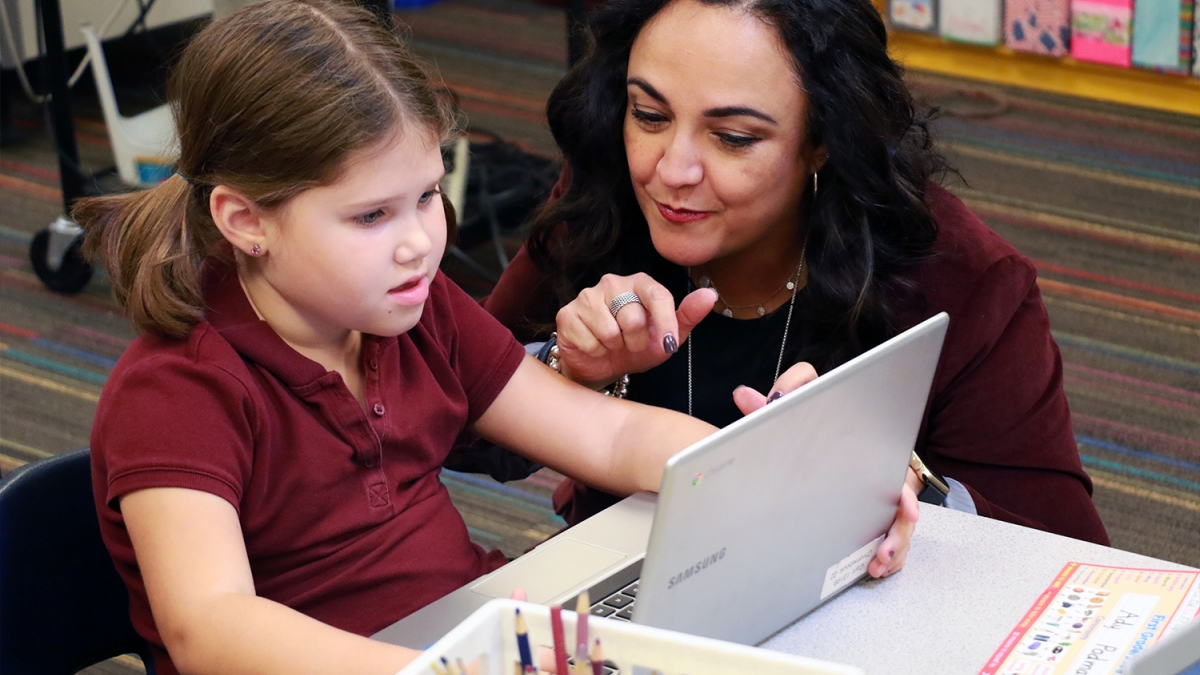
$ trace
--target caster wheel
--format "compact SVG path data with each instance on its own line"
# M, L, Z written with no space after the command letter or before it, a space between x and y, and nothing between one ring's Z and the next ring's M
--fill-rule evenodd
M83 259L81 252L81 238L76 238L63 253L62 260L57 270L52 270L47 262L47 255L51 234L49 230L42 230L35 235L30 246L30 258L35 273L48 289L59 293L72 294L81 291L91 278L93 273L92 267Z

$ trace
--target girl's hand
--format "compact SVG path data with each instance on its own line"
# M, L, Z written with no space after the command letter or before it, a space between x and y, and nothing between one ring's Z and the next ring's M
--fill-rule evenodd
M910 484L915 475L909 468L909 475L903 488L895 518L884 540L880 543L875 556L868 565L868 573L873 577L878 578L892 575L903 567L910 547L912 534L919 517L917 496Z
M676 311L671 293L648 275L641 273L630 276L605 275L596 286L582 291L577 298L558 312L556 320L560 363L564 375L576 382L595 388L606 385L625 374L643 372L661 364L682 345L694 327L712 310L717 298L715 291L708 289L697 290L685 297ZM626 292L636 293L641 302L624 305L614 317L608 307L615 297Z

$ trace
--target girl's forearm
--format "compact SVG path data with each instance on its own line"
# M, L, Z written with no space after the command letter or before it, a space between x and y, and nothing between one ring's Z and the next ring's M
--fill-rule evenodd
M626 475L633 486L633 491L659 491L664 467L670 457L716 431L717 427L683 414L654 407L634 404L623 425L613 437L612 453L614 466L619 475Z
M673 454L715 431L715 427L680 413L603 396L570 381L530 357L522 364L489 408L475 424L475 431L486 438L581 482L617 494L659 489L664 462Z
M418 656L420 652L376 641L334 628L277 603L257 596L229 593L212 597L209 601L196 606L191 616L180 622L185 628L162 632L175 666L185 675L236 675L240 673L333 674L392 675Z

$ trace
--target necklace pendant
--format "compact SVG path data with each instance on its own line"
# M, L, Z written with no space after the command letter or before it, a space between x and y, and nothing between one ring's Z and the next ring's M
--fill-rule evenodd
M762 305L758 305L756 309L757 314L761 317L765 315L766 312L764 307Z
M698 285L702 288L707 288L712 287L712 283L708 277L701 275L697 281Z
M732 318L733 316L733 311L727 307L726 308L721 311L723 312L721 312L723 316Z
M786 285L787 290L793 290L797 287L796 286L795 282L791 281L788 281Z

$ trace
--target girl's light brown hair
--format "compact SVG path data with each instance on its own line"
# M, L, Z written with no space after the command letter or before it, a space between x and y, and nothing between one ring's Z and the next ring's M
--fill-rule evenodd
M384 142L399 133L430 133L445 141L456 132L455 116L443 97L437 95L425 65L410 53L398 36L367 11L346 0L264 0L217 20L202 30L184 50L168 81L168 93L180 139L179 173L155 188L132 193L79 200L72 212L75 219L85 229L84 254L106 264L115 297L138 330L182 338L202 317L204 309L199 265L222 237L210 216L209 197L215 185L234 187L264 209L276 209L305 189L335 182L348 155Z

